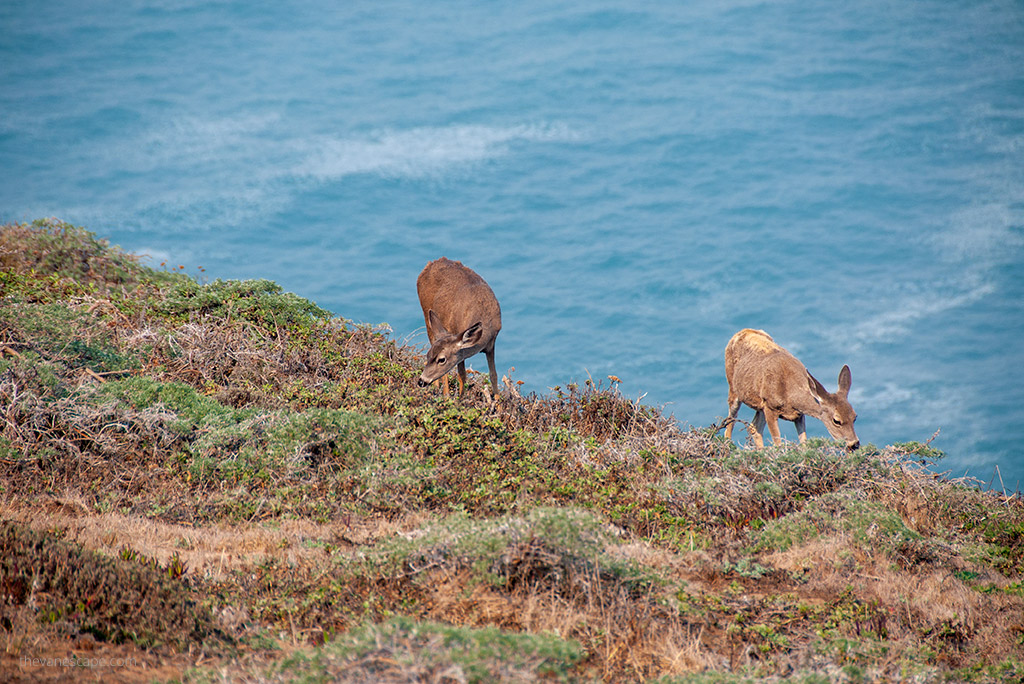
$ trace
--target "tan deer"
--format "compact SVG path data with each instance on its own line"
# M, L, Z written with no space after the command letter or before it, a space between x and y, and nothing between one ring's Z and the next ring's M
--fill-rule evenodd
M492 390L497 394L498 388L494 354L496 337L501 328L501 316L499 304L492 290L480 276L460 262L442 257L427 264L417 278L417 289L431 346L427 355L426 365L418 381L421 387L442 378L457 365L459 373L459 394L464 392L466 381L465 360L481 351L485 353L489 367ZM443 382L444 394L448 395L448 384L446 378Z
M850 450L858 448L860 443L853 428L857 415L847 400L852 379L849 367L844 365L838 376L838 391L831 394L811 375L800 361L761 330L743 329L732 337L725 349L725 366L729 389L729 412L725 435L729 440L741 402L756 410L749 432L757 448L763 448L763 430L766 422L774 444L780 444L779 418L795 422L801 444L806 441L805 414L822 421L833 438L844 441Z

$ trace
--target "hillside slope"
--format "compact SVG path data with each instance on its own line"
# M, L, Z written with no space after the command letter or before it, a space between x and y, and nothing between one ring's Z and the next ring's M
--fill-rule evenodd
M384 331L351 324L265 280L198 282L178 269L150 269L78 227L50 220L0 227L0 631L2 680L70 680L87 671L108 681L188 680L487 681L531 679L705 681L787 678L805 681L1000 681L1024 677L1024 591L1021 584L1024 514L1021 502L936 476L920 466L942 454L919 442L849 452L820 440L757 451L737 448L708 428L685 431L661 412L620 396L614 378L555 388L550 396L520 396L513 378L493 402L478 376L460 401L416 386L422 351L395 344Z

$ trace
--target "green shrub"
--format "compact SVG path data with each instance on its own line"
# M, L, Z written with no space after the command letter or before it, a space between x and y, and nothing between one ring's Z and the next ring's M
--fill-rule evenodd
M369 427L375 422L367 416L338 409L313 408L303 412L279 411L263 411L253 408L236 409L222 404L187 385L176 382L162 382L145 377L135 377L109 382L91 390L93 404L111 400L139 409L160 407L167 411L166 421L171 429L184 439L194 462L187 467L196 476L213 477L218 473L229 473L242 480L250 476L268 477L270 473L287 475L323 465L335 467L359 464L368 454Z
M31 304L17 303L0 308L0 325L17 332L17 338L31 340L32 353L38 353L52 362L60 361L73 367L87 367L97 372L115 371L139 367L137 361L119 351L106 330L97 326L95 320L87 313L64 303Z
M606 581L627 586L632 592L641 592L661 579L636 565L606 552L617 541L595 514L583 510L567 508L537 508L522 516L508 516L487 520L476 520L456 514L410 538L401 538L381 544L377 552L355 563L342 565L352 572L369 572L391 575L437 567L470 569L478 580L508 588L524 583L555 587L573 583L580 577L599 577Z
M849 537L854 545L866 550L877 550L890 557L894 557L899 553L923 541L923 537L907 527L900 516L890 509L874 501L866 500L850 491L827 493L807 503L801 510L780 518L766 522L761 530L753 532L755 541L752 548L756 551L769 550L786 550L793 546L800 546L818 538L843 534Z
M56 276L86 283L106 284L125 284L137 279L145 270L137 264L137 258L109 245L107 241L99 239L92 232L55 219L41 219L30 224L9 224L0 226L0 270Z
M202 315L252 323L274 334L281 330L307 327L315 321L328 319L331 313L292 293L284 292L280 286L269 280L218 280L204 285L190 279L181 279L174 283L168 290L164 299L153 305L159 313L180 319L187 319L193 315Z

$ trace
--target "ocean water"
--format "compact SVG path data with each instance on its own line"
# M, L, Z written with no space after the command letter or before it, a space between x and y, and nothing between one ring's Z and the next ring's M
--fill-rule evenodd
M949 455L935 467L989 482L998 470L1009 490L1024 478L1024 52L1024 6L1018 0L696 1L328 2L6 0L0 7L0 221L54 216L88 228L124 248L204 278L268 278L349 320L389 324L396 340L426 343L414 279L425 262L442 255L465 262L489 280L503 307L503 329L497 344L498 369L540 394L568 382L619 376L623 394L663 408L685 425L709 426L727 412L723 346L740 327L765 328L831 390L843 363L851 365L858 434L866 444L929 439ZM808 421L809 435L825 436L821 423ZM781 424L784 437L795 439L792 423ZM482 355L469 365L487 370Z

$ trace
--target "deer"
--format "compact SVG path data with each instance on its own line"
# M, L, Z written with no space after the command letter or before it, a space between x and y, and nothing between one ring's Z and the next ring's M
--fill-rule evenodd
M774 445L780 445L781 439L778 424L780 418L794 422L802 445L806 441L805 416L809 415L822 421L832 437L845 443L850 452L861 445L853 427L857 415L847 399L852 380L850 366L844 365L839 374L837 393L829 393L819 381L812 376L798 359L774 341L765 331L747 328L740 331L731 338L725 349L725 367L729 390L728 398L729 414L726 423L725 437L730 440L740 405L744 403L756 411L749 432L757 449L764 449L763 430L766 423Z
M491 388L497 395L498 389L495 361L495 339L501 329L501 309L492 290L482 277L460 262L441 257L427 264L417 278L417 290L425 321L430 345L424 369L418 381L419 386L426 386L442 378L444 394L448 395L447 373L458 365L459 395L463 394L467 380L465 360L483 350L487 358Z

